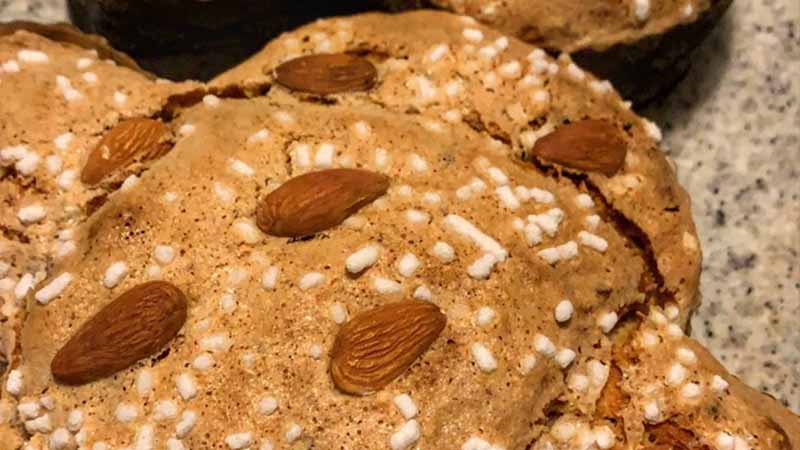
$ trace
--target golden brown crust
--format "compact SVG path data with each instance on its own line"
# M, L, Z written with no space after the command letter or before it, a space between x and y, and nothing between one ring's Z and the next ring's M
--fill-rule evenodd
M135 61L126 54L116 50L102 36L83 33L71 24L65 23L44 24L28 21L13 21L0 24L0 37L10 35L20 31L25 31L37 34L55 42L69 43L88 50L93 50L97 52L99 58L114 61L119 65L138 72L151 79L156 77L141 68Z
M16 22L2 25L0 43L0 142L0 261L11 266L0 277L0 299L2 303L0 331L3 358L2 373L20 366L22 360L18 337L26 313L25 300L43 282L54 265L75 250L78 227L97 201L120 185L93 190L81 185L78 179L86 151L96 143L105 128L111 126L123 117L139 117L156 113L170 96L184 90L178 85L154 83L140 71L123 67L131 61L125 55L117 55L98 38L82 34L65 25L43 25ZM2 396L9 400L9 393L4 389ZM103 59L101 55L115 59Z
M664 303L671 298L681 304L683 322L696 304L701 255L692 219L688 196L678 184L673 170L658 147L659 132L649 137L654 125L628 111L616 95L603 93L588 73L578 70L573 74L567 60L557 76L547 77L547 83L541 90L535 87L525 90L531 95L542 90L547 100L542 103L519 98L518 77L511 81L501 81L497 87L486 87L480 78L486 74L497 76L504 61L518 61L524 65L531 51L530 47L512 38L502 60L483 61L476 55L479 64L455 66L456 77L466 77L464 91L470 94L457 96L465 122L471 114L489 135L502 140L508 139L515 152L526 154L525 134L538 132L568 120L605 119L627 130L628 137L637 143L629 149L625 170L610 178L600 174L590 174L586 180L601 193L606 202L641 230L639 245L652 247L658 270L664 279L662 292L656 293ZM262 73L263 68L276 66L299 51L298 42L313 35L317 40L316 46L329 46L334 51L359 51L375 58L406 58L410 55L424 55L422 64L439 44L449 44L449 51L460 55L466 47L492 46L503 35L463 19L432 11L420 11L395 17L379 14L368 14L346 19L350 27L337 31L333 21L323 22L303 28L271 43L258 55L212 81L212 85L220 87L238 82L255 85L272 82L271 77ZM403 101L397 91L411 95L415 92L403 83L407 81L398 77L385 82L369 94L370 99L398 111L414 106L415 99ZM431 76L440 92L426 107L435 114L443 114L449 108L442 92L448 83L446 68L453 65L451 52L433 66ZM523 120L511 119L507 108L522 105L528 117ZM463 37L464 29L480 29L483 36L477 44ZM522 73L535 73L531 63Z
M91 445L161 447L174 437L188 448L257 448L267 441L292 448L421 448L567 449L591 440L615 448L686 445L715 446L718 439L739 439L747 448L784 449L796 418L773 410L754 410L743 396L714 377L722 372L683 335L683 326L696 302L700 254L686 197L659 148L657 128L628 111L619 97L564 58L554 61L475 23L443 13L426 12L395 16L370 15L319 22L282 37L254 59L220 78L210 87L158 104L176 142L172 151L150 165L137 182L113 193L75 234L80 247L29 296L20 354L5 381L18 405L36 403L45 390L55 405L50 412L24 405L12 423L35 443L52 438L41 419L46 413L52 429L66 427L70 439ZM148 279L166 279L185 292L189 306L187 325L161 353L111 377L79 387L56 385L48 368L53 356L77 328L123 291ZM329 372L329 354L342 323L364 311L409 297L432 302L448 317L443 331L403 374L372 396L356 397L337 392ZM258 201L294 176L331 167L358 167L382 173L392 181L388 192L339 224L303 240L265 236L255 224ZM564 170L522 161L539 137L565 123L588 118L606 120L624 130L629 147L623 168L613 176ZM271 69L292 56L324 51L357 53L377 66L378 84L371 91L312 98L272 84ZM481 61L474 43L477 38L500 49L497 61ZM68 272L72 281L58 289L53 283ZM72 426L78 409L83 417L79 427Z
M653 309L630 340L617 343L626 350L616 355L616 361L626 374L628 382L623 387L629 397L629 405L614 405L628 417L642 417L642 413L634 411L644 405L644 427L641 431L644 439L664 445L673 445L677 442L689 449L726 448L726 442L735 442L736 448L766 448L778 450L792 447L798 443L796 430L800 427L800 418L779 405L773 400L748 388L727 372L714 357L696 341L684 337L672 330L659 309ZM647 420L647 405L656 405L659 420Z
M430 5L470 16L494 28L552 52L569 52L581 66L598 76L612 81L616 89L626 98L640 106L665 94L680 81L690 66L693 52L711 31L733 0L629 0L621 1L599 0L532 1L522 0L499 1L487 0L407 0L384 0L393 8L417 8Z
M587 48L602 50L620 43L634 43L648 36L661 34L677 25L690 22L718 3L724 3L724 0L651 0L643 3L637 12L637 2L613 2L606 0L565 0L557 2L515 0L497 3L484 0L432 0L436 6L474 17L492 27L516 36L534 45L569 52ZM493 3L494 8L486 8Z
M0 216L0 225L12 243L28 243L41 245L25 259L43 260L37 257L55 253L49 246L62 227L79 222L85 206L97 193L82 188L76 178L83 165L86 151L94 146L102 132L124 117L141 117L157 113L170 95L181 91L180 85L155 84L138 72L117 66L114 61L100 59L94 48L88 50L67 40L51 41L36 32L57 30L56 37L62 32L92 41L92 37L81 34L68 27L55 26L49 27L15 23L7 26L6 31L17 30L0 38L0 54L3 102L0 107L3 123L0 129L0 150L4 151L0 165L0 200L3 206ZM20 207L41 204L47 212L44 220L25 225L17 216ZM33 265L20 261L13 266L22 273L39 270ZM9 251L8 255L24 255L19 251Z
M704 347L697 342L691 341L691 347L700 357L711 371L719 373L730 385L730 392L735 396L742 399L748 407L764 418L763 426L777 443L774 448L782 449L794 449L800 447L800 416L792 412L772 397L751 387L746 385L737 377L727 372L723 365Z

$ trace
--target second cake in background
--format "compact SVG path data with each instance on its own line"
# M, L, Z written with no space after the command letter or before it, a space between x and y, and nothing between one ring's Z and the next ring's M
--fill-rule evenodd
M601 78L610 79L622 96L638 104L645 103L665 93L681 79L690 66L692 52L710 32L733 0L562 0L557 2L538 0L383 0L386 6L393 9L403 9L421 7L435 7L474 17L485 24L552 52L570 52L577 63ZM488 50L484 55L492 59L495 55Z
M306 22L322 17L368 10L379 7L380 0L306 1L302 2L243 0L68 0L70 19L85 32L98 34L107 38L114 47L131 55L146 69L162 77L176 80L187 79L206 80L234 65L257 51L272 37Z

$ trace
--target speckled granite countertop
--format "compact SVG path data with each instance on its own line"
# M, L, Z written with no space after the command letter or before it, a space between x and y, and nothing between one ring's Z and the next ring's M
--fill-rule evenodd
M703 243L705 259L702 283L704 302L693 321L693 335L712 349L728 368L750 384L774 395L795 411L800 411L800 204L800 10L800 2L793 0L739 0L696 57L699 63L671 96L645 113L663 126L668 153L677 161L681 181L692 195L695 217ZM0 0L0 20L26 19L42 21L66 20L64 0Z
M794 411L800 411L800 217L800 9L798 0L737 0L723 22L696 55L696 65L679 87L663 104L644 112L662 126L669 153L677 163L681 182L690 193L704 253L702 284L703 303L692 322L693 336L708 346L732 372L737 373L744 381L779 398Z
M31 20L45 22L67 21L66 0L0 0L0 21L19 20Z

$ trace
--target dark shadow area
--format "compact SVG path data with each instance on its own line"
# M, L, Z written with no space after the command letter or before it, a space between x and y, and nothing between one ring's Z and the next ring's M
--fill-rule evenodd
M317 0L305 1L275 0L221 0L209 1L187 0L68 0L70 19L83 31L104 36L113 47L132 56L141 67L161 77L174 80L193 79L206 81L246 60L279 34L320 18L355 14L370 11L398 11L430 6L428 0ZM632 43L621 43L600 51L589 48L574 53L573 57L578 64L603 79L609 79L625 98L633 101L638 108L662 98L684 78L689 68L693 53L723 16L731 0L718 0L695 21L678 25L664 33L650 36ZM723 21L726 35L730 30L729 21ZM700 60L699 69L708 66Z
M117 0L68 0L71 21L84 31L101 35L107 38L113 47L130 55L145 69L165 78L174 80L193 79L206 81L243 61L262 48L267 42L281 33L322 17L353 14L370 10L386 9L380 0L295 1L237 0L213 1L181 0L151 0L139 1Z
M577 64L593 73L600 78L611 80L615 88L625 98L632 101L637 108L641 108L661 99L673 89L685 76L689 69L697 48L704 42L716 25L727 17L725 13L731 4L731 0L722 0L716 2L695 21L678 25L661 34L655 34L632 43L622 42L599 52L591 48L576 52L572 55Z
M674 128L684 128L686 124L693 121L697 105L702 104L707 97L711 96L718 90L723 76L729 69L731 62L731 50L730 46L733 38L733 17L730 13L724 17L717 27L693 55L691 67L671 92L646 107L639 112L657 123L667 132Z

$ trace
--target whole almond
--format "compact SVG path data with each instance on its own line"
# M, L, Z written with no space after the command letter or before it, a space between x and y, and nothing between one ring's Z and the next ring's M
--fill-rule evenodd
M57 352L50 366L56 381L66 384L79 385L110 376L129 367L141 359L155 354L171 341L184 324L187 314L187 301L182 291L168 282L154 281L137 285L124 293L107 305L80 327L76 334Z
M437 306L431 303L413 300L387 304L359 314L354 317L339 330L331 354L330 372L333 380L338 389L346 393L356 395L366 395L381 389L405 372L421 354L427 350L441 333L446 324L446 317Z
M275 69L275 78L278 83L292 90L320 95L326 95L344 92L363 91L371 89L375 84L377 77L377 71L369 60L357 56L341 53L336 54L320 54L303 56L284 62Z
M627 145L619 129L607 121L588 119L561 126L536 141L532 153L542 159L562 165L566 167L589 172L599 172L609 176L614 175L623 165L627 151Z
M323 231L339 224L361 208L386 193L390 180L382 174L360 169L330 169L305 174L291 179L265 197L259 204L256 211L257 226L266 234L283 237L302 237Z
M100 182L114 171L135 161L143 161L155 159L167 153L172 146L163 140L168 132L167 126L158 120L146 118L132 118L119 123L105 134L89 155L81 175L81 180L88 185L94 185Z

